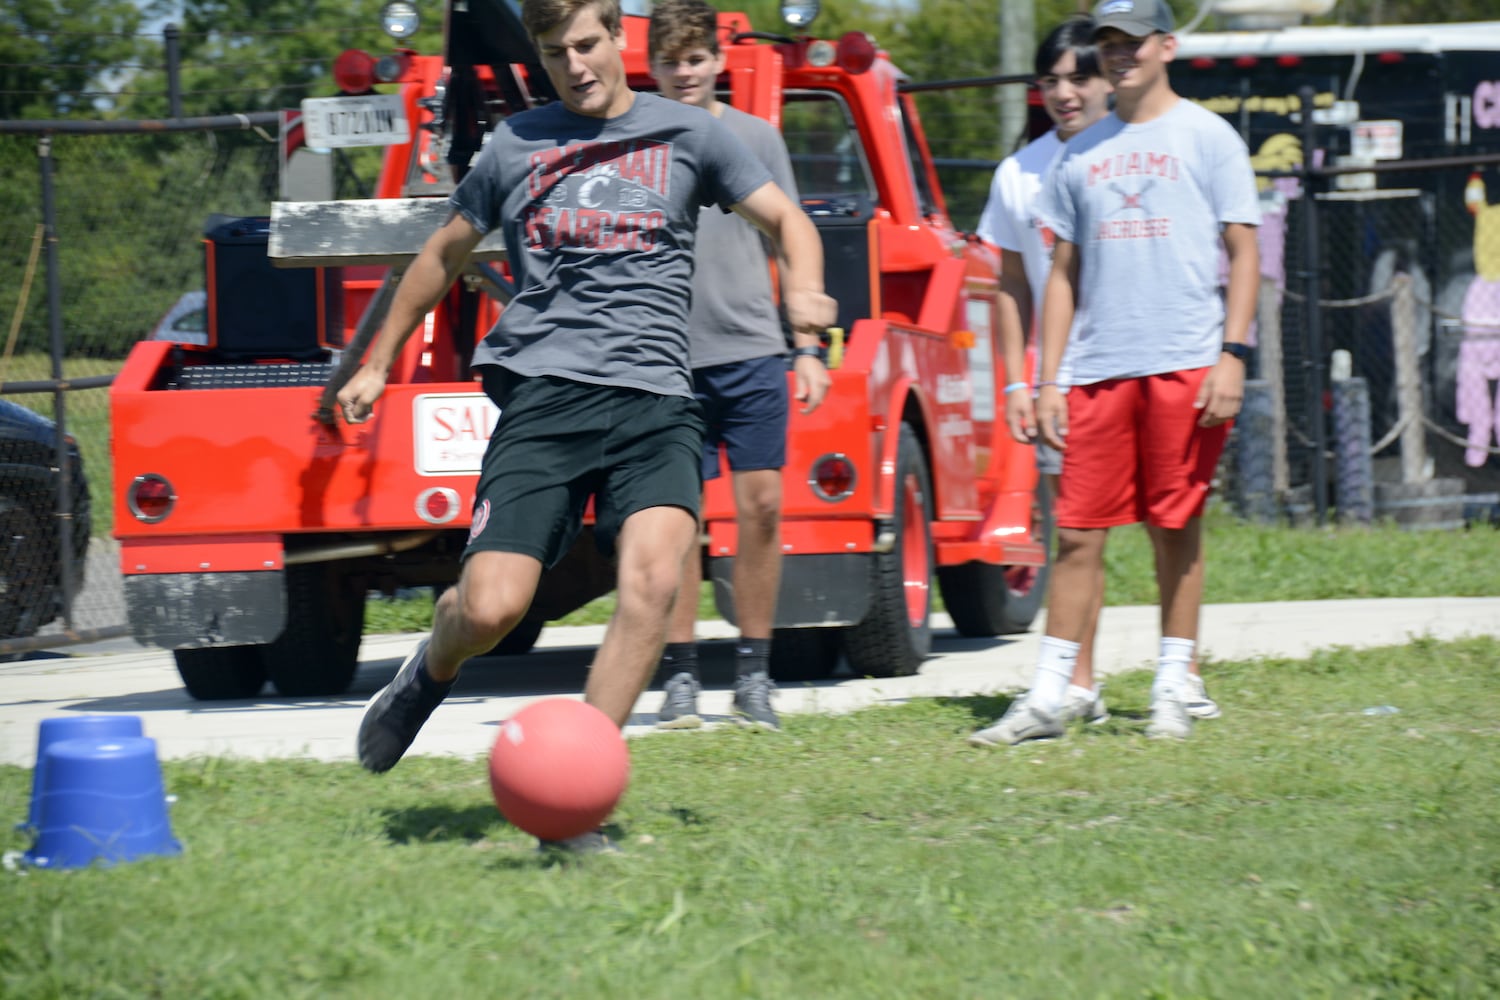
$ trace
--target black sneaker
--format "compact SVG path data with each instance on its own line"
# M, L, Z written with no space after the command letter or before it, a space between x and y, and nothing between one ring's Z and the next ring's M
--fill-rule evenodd
M403 663L394 679L374 696L367 705L358 735L358 754L361 765L375 773L387 772L401 759L432 712L442 701L452 684L436 685L434 691L425 690L418 673L425 668L425 653L430 640L424 639L416 646Z
M772 731L780 731L779 718L770 703L770 697L776 689L767 672L758 671L740 675L736 678L732 709L737 722L744 726Z
M694 729L702 726L702 721L697 709L697 698L700 688L699 681L689 672L683 671L675 674L664 684L665 696L657 715L656 728L669 730L676 729Z
M604 854L618 854L622 853L617 844L609 838L602 828L563 840L538 840L538 851L543 854L554 856L582 856Z

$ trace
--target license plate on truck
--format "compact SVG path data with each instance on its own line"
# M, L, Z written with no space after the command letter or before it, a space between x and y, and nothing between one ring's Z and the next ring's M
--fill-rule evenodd
M410 130L402 98L397 94L388 94L302 100L301 106L306 146L324 149L345 147L390 145L410 141Z
M430 476L477 474L500 411L483 393L421 394L414 399L413 432L416 471L419 475Z

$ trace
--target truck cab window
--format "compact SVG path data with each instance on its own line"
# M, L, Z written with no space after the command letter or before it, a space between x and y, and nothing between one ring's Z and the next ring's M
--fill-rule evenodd
M813 216L862 216L867 214L875 199L874 185L861 141L843 99L828 93L787 92L783 110L782 129L803 206Z

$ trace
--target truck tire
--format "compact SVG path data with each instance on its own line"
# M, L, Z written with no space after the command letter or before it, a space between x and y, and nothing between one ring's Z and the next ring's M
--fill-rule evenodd
M904 676L916 673L931 649L931 588L934 553L931 524L933 509L928 468L914 429L903 423L898 444L894 517L895 541L890 551L874 554L870 612L863 621L847 630L843 644L851 668L856 675L877 677Z
M770 658L770 674L774 680L786 682L823 680L831 676L837 667L842 650L843 628L823 627L787 628L774 630Z
M362 635L365 589L362 581L346 577L334 563L286 566L285 577L287 604L286 625L280 637L261 648L270 678L280 695L292 697L340 695L348 690L358 668L358 652Z
M1033 507L1032 536L1044 544L1048 561L1039 567L997 565L974 562L938 569L938 579L946 609L959 633L967 637L984 637L1028 631L1044 602L1053 545L1054 519L1051 493L1044 478L1038 479Z
M0 496L0 638L29 637L56 615L60 573L57 563L55 534L44 529L49 522L48 513L36 510L18 498Z
M251 698L259 694L268 676L261 645L228 646L176 649L173 654L179 674L189 695L195 699L208 701Z

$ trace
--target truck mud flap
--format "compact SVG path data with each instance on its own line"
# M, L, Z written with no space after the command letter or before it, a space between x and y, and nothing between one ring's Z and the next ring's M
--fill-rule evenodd
M870 608L871 555L867 553L835 553L825 554L789 555L784 558L774 628L784 628L856 624L864 619ZM716 605L726 620L736 624L733 581L734 556L710 558L709 577L713 582Z
M155 574L124 577L124 591L132 633L138 642L173 649L228 645L264 644L275 640L284 629L286 616L283 572L279 570L208 573Z

